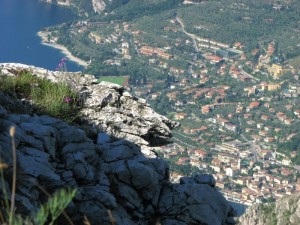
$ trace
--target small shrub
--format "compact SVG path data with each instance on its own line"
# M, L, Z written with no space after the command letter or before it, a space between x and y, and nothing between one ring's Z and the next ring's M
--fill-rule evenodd
M267 203L263 204L260 204L259 206L259 210L261 214L261 216L264 220L266 223L266 225L276 225L277 223L277 219L275 211L275 203Z

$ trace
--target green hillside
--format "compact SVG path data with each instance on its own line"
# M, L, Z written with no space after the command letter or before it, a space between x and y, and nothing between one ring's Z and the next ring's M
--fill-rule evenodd
M137 50L143 45L170 49L171 54L175 55L174 59L180 55L180 60L168 62L168 66L186 68L193 57L190 53L194 50L192 44L187 43L192 40L183 33L179 24L169 22L178 16L184 24L186 31L197 36L230 45L239 42L244 46L243 51L250 55L251 51L256 48L264 49L267 43L274 41L276 46L274 55L284 61L300 55L299 18L298 14L300 7L300 1L251 1L241 0L237 2L233 0L209 1L194 1L196 4L183 4L183 0L140 0L106 1L107 7L101 14L95 14L92 10L92 5L80 0L76 0L77 7L90 12L90 18L82 18L94 23L101 22L106 25L82 27L83 31L77 32L80 27L68 24L54 28L58 30L57 34L59 38L58 42L68 47L73 54L87 61L93 60L86 72L96 75L100 70L103 75L134 75L139 76L141 67L146 74L151 74L156 78L165 78L166 74L163 69L159 70L154 70L145 66L148 62L139 56ZM129 48L130 60L123 60L119 53L122 41L130 44ZM113 58L120 58L120 65L107 66L104 62ZM90 36L91 31L100 36L102 43L95 43ZM139 29L141 33L137 36L130 33ZM125 31L124 26L125 22L130 26L129 31ZM109 40L113 36L117 38L113 41Z

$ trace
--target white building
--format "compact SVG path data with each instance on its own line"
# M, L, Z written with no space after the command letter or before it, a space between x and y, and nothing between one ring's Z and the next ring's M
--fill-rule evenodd
M239 174L240 172L239 168L235 167L228 167L230 168L226 168L226 175L230 177L233 177Z

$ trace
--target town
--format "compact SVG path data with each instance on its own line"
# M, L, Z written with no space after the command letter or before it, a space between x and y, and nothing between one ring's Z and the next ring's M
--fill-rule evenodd
M298 98L300 91L300 85L296 85L298 78L297 71L289 65L282 66L273 59L274 63L270 64L274 51L275 43L268 43L266 55L259 55L257 64L247 60L241 43L235 43L232 49L228 45L201 38L195 38L197 47L204 53L204 60L197 60L193 65L193 70L187 71L182 68L170 67L169 72L179 82L171 83L168 91L154 92L149 97L154 101L162 95L166 95L169 101L175 102L173 118L179 121L187 121L175 138L176 144L172 146L159 148L163 156L178 166L188 165L209 173L213 173L219 188L229 200L249 205L268 201L300 191L299 167L291 161L297 154L296 149L287 155L277 151L277 144L289 141L298 134L291 126L299 121L299 113ZM168 59L172 56L158 49L143 46L140 50L141 54L151 57L156 52L156 59L149 58L149 64L159 59L158 65L165 65L164 59ZM219 77L229 76L243 87L236 91L232 91L235 82L220 82ZM152 84L148 84L147 88L137 88L135 92L144 97ZM175 182L186 174L175 171L172 175ZM253 49L250 55L255 56L260 49ZM198 114L190 112L198 109ZM287 136L287 130L291 131ZM169 22L174 24L174 20ZM194 124L189 126L189 122Z
M247 205L268 201L300 191L300 154L298 150L300 112L299 97L300 92L299 69L296 62L283 60L278 51L278 44L274 41L263 42L249 51L245 42L224 43L196 35L186 30L184 20L177 14L165 21L160 29L160 39L151 41L151 32L133 23L119 21L105 22L77 21L70 26L68 35L75 39L82 36L94 46L105 46L111 53L104 57L103 64L110 68L120 68L133 62L142 65L144 70L129 75L129 83L127 87L136 95L144 98L159 112L181 123L181 128L174 132L174 144L156 148L158 154L171 162L171 176L174 181L178 181L180 177L196 173L211 173L216 180L217 186L228 199ZM60 33L50 29L46 31L50 43L59 41ZM92 53L89 62L96 61ZM205 29L199 24L200 29Z

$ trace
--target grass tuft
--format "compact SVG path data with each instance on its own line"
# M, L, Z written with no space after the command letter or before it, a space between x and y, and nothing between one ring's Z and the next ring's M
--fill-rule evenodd
M69 88L67 84L63 83L53 83L46 79L42 79L27 73L25 73L15 77L4 76L0 76L0 91L1 91L11 96L26 102L26 103L31 104L35 113L40 114L45 114L64 120L71 122L78 116L80 108L77 103L77 93ZM10 108L11 112L15 110ZM15 111L18 112L17 108Z
M46 204L42 205L38 211L34 216L33 218L34 224L46 224L53 225L54 223L63 212L66 207L67 207L74 197L76 193L76 190L66 190L62 189L54 194L52 197L50 197Z
M5 76L0 76L0 92L2 92L9 96L31 105L33 112L40 114L45 114L71 122L78 116L80 108L77 104L77 93L73 91L64 83L53 83L46 79L42 79L28 73L24 73L15 77ZM45 204L41 205L38 211L31 217L22 218L22 216L15 213L15 201L16 185L17 181L16 176L17 163L16 156L16 149L14 137L15 135L15 127L11 127L9 134L12 140L13 169L11 189L11 197L6 189L3 170L9 166L0 160L0 181L2 185L2 198L0 210L0 224L9 225L41 225L45 224L54 225L61 213L66 218L69 224L73 224L71 220L64 211L76 194L76 190L65 190L63 189L55 193L51 196L41 187L37 186L49 197ZM13 106L8 109L12 112L20 112L18 106L14 109Z

